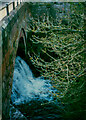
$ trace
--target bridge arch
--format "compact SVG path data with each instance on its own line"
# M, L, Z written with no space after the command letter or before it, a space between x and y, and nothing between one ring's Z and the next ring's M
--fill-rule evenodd
M18 43L17 54L15 55L21 55L19 56L24 55L26 54L26 34L24 28L21 28L20 35L19 33Z

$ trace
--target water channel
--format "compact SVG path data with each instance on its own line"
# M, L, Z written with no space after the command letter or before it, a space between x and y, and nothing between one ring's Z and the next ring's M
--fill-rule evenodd
M56 89L52 87L52 86L49 80L46 80L42 77L35 78L31 70L27 64L21 57L17 56L16 58L15 65L13 81L12 93L11 97L12 103L27 119L34 120L42 120L61 119L60 111L61 107L61 105L60 100L58 103L58 100L55 100L52 94L56 92Z

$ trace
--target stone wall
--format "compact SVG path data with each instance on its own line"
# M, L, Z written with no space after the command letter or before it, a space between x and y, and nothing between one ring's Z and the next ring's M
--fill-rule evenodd
M2 83L2 107L3 111L2 112L2 116L4 120L6 119L7 120L9 119L9 109L11 93L12 86L13 74L14 67L16 55L16 52L18 47L18 43L20 38L23 37L23 39L26 39L26 33L24 33L25 31L25 27L26 29L27 23L25 21L29 11L27 10L29 10L28 3L23 3L23 4L11 12L9 16L6 16L1 22L1 24L0 39L1 37L0 42L3 44L1 45L0 45L1 47L2 45L2 50L0 46L0 52L2 53L2 58L0 62L1 64L2 62L2 66L0 63L0 68L2 72L2 81L1 79L0 83Z

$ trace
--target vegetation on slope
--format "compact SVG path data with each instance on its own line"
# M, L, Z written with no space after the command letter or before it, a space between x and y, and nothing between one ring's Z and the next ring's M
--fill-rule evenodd
M79 3L79 5L77 4L70 4L70 12L63 17L63 20L60 16L60 19L56 18L54 21L53 18L49 18L49 15L45 13L37 18L30 17L28 21L29 25L27 29L29 36L30 34L29 41L27 44L28 53L27 53L31 61L31 62L44 78L51 80L51 84L52 83L54 88L58 89L61 92L56 92L54 95L52 92L53 96L57 99L60 98L62 101L62 103L65 107L63 114L64 118L70 120L74 119L76 120L80 119L84 120L86 117L85 113L86 111L86 94L85 85L86 87L85 74L86 69L85 66L85 50L84 29L84 9L81 10L81 8L85 8L83 4ZM61 9L63 10L62 13L65 9Z

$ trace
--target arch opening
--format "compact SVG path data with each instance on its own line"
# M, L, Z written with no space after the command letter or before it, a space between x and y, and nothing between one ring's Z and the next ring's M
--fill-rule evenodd
M25 49L24 38L22 37L20 37L18 47L16 56L20 56L22 58L26 57L25 56L25 51L26 47Z

